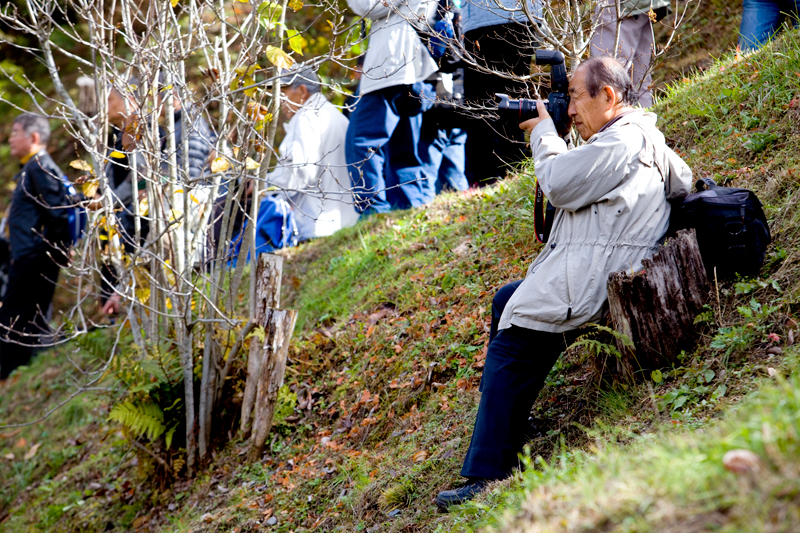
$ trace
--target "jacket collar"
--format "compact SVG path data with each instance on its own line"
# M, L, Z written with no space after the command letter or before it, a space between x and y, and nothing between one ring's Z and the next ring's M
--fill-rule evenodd
M620 115L611 120L605 125L586 142L593 142L599 136L611 129L633 123L637 123L647 128L654 128L657 121L657 116L653 113L641 108L636 108Z

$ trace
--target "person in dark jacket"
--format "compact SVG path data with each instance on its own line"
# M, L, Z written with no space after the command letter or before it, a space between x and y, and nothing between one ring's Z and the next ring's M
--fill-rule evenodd
M6 379L14 369L30 362L35 345L50 331L46 317L54 292L60 268L66 261L65 253L70 243L67 206L71 205L62 178L63 174L45 149L50 135L49 123L46 118L26 112L15 119L9 141L12 156L21 160L22 169L14 178L16 186L12 196L9 218L9 232L11 264L7 291L0 308L0 379Z

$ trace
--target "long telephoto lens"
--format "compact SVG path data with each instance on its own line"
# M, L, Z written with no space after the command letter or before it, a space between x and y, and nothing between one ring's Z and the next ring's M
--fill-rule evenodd
M525 99L521 99L515 100L508 97L508 95L498 93L494 96L498 97L497 112L504 121L520 123L532 118L538 117L538 112L535 100Z

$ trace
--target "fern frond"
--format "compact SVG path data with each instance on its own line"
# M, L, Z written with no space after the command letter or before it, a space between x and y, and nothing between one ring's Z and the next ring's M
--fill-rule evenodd
M129 400L127 400L113 406L109 414L109 419L121 423L136 439L146 435L151 442L157 439L165 432L166 428L164 424L164 415L158 404L150 403L136 404Z

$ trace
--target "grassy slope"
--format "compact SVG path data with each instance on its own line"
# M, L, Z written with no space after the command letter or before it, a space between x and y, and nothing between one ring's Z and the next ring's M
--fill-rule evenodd
M16 454L2 463L2 531L256 531L274 515L273 531L364 531L467 530L485 524L511 530L528 528L531 516L551 529L670 530L664 516L692 517L721 514L729 521L741 487L719 469L718 455L730 446L751 445L768 463L768 483L793 479L779 470L768 446L757 445L763 434L760 416L775 416L769 430L789 458L794 451L790 428L794 394L771 388L739 410L741 417L699 435L691 430L702 427L753 388L768 366L792 365L794 357L766 359L763 337L769 330L782 334L797 291L794 201L795 179L786 164L797 154L796 107L785 108L797 94L796 43L781 51L738 63L719 63L695 84L680 85L661 106L666 132L697 169L755 188L770 207L776 243L766 273L786 289L780 294L755 282L739 286L753 293L736 297L729 286L721 286L721 307L704 329L710 342L721 326L735 327L721 342L731 351L711 349L706 342L654 390L655 395L700 386L698 377L714 370L713 386L724 382L729 389L722 398L691 391L684 406L656 413L646 387L594 386L594 362L581 352L570 353L554 371L534 411L548 434L532 442L532 455L556 460L519 480L505 482L475 503L446 516L434 512L431 495L454 484L472 426L491 294L505 282L519 278L538 247L532 241L530 179L521 177L470 196L444 196L428 209L383 216L288 253L284 303L302 311L287 381L300 397L296 422L280 426L262 463L244 467L238 455L244 445L234 439L194 484L180 483L162 489L147 482L148 468L104 421L105 408L99 401L77 403L51 420L0 441L0 454ZM47 379L47 368L61 376L70 366L62 360L56 365L42 358L3 391L3 420L19 421L63 396L64 388ZM752 298L784 307L759 319L750 332L734 308ZM740 516L766 516L758 502L779 500L767 483ZM33 442L44 443L32 459L21 458ZM762 143L772 134L777 138L755 154L753 140ZM519 511L526 490L533 494ZM692 530L681 521L675 531ZM783 407L769 403L786 397ZM27 445L14 448L20 437Z

